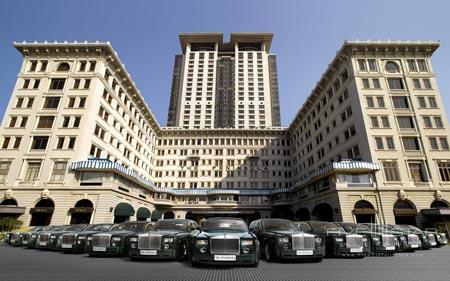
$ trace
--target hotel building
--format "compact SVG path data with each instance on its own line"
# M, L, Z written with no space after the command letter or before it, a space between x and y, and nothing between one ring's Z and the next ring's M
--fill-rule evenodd
M163 218L201 218L220 214L243 217L250 220L260 217L281 217L299 220L311 219L364 222L405 223L446 228L445 220L450 214L450 169L449 126L431 62L431 56L439 46L438 42L346 41L288 127L280 127L278 92L275 55L269 54L272 35L267 33L234 33L226 44L221 33L180 34L182 54L175 57L167 127L162 127L157 121L122 63L109 43L14 43L24 59L0 128L0 216L15 216L28 225L79 223L119 222L129 220L157 220Z

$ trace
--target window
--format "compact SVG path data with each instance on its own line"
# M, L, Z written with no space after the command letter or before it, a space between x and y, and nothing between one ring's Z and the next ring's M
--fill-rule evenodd
M11 138L12 137L5 137L2 145L2 149L8 149Z
M69 137L69 140L68 149L74 149L75 143L76 141L76 137Z
M19 149L22 138L23 137L16 137L14 142L13 149Z
M72 97L68 99L70 100L69 101L68 106L69 108L73 108L75 103L75 101L76 99Z
M89 71L92 72L95 70L96 65L96 61L90 61L90 66Z
M22 89L28 89L28 88L30 84L30 79L24 79L22 87Z
M373 84L373 88L376 89L380 89L381 87L379 79L372 79Z
M73 89L79 89L81 81L81 79L76 79L74 80Z
M388 78L388 84L390 89L393 90L403 90L404 88L403 80L400 78Z
M81 117L77 116L74 118L74 120L73 127L76 128L78 128L80 124Z
M374 100L372 96L368 96L370 97L366 97L367 105L367 107L372 108L374 108L375 107Z
M368 61L369 71L374 72L378 71L377 70L377 64L375 59L369 59Z
M386 137L387 148L390 150L395 150L395 146L394 139L391 137Z
M384 98L382 97L377 97L377 103L379 108L383 108L385 107Z
M28 100L26 108L32 108L34 102L34 98L30 98L32 97L28 98Z
M402 140L405 151L420 151L420 143L418 138L416 137L402 137Z
M20 124L20 128L25 128L27 123L28 117L24 116L22 116L22 119Z
M398 168L397 161L395 161L383 160L385 161L381 161L383 166L383 169L386 181L395 182L396 182L400 181L400 177Z
M425 128L431 128L433 127L432 123L431 118L430 116L425 116L423 117L424 123Z
M40 170L41 164L41 162L30 161L26 164L28 164L28 166L25 177L24 181L34 181L38 178Z
M363 59L358 59L358 66L360 71L367 71L366 65L366 61Z
M79 71L82 72L86 70L86 68L87 62L85 61L80 61Z
M435 97L428 97L428 101L430 108L436 108L438 107L437 104Z
M393 105L395 109L409 109L409 102L407 97L399 96L395 97L392 97Z
M446 182L450 181L450 162L439 161L438 164L438 168L441 180ZM0 166L1 168L1 163L3 162L0 162ZM0 171L1 173L1 169Z
M434 120L435 128L442 128L444 127L443 124L441 117L434 117Z
M44 109L57 109L59 105L60 97L46 97L44 101Z
M50 88L50 89L59 90L63 89L64 88L65 80L67 79L59 78L54 78L56 79L51 79Z
M62 64L61 62L58 66L56 71L62 72L69 71L70 69L70 65L68 63L64 62Z
M65 161L55 161L54 164L51 176L50 181L63 181L64 179L65 174L67 165L67 162Z
M10 129L11 128L15 127L17 122L17 117L13 116L14 117L11 117L9 125Z
M421 89L421 86L420 79L413 79L414 88L417 89Z
M21 108L23 104L24 100L24 98L18 98L16 104L16 108Z
M32 144L31 149L36 150L45 150L47 147L48 142L49 138L48 136L34 136L32 142Z
M37 62L36 60L32 60L31 62L30 60L30 66L29 71L35 71L37 66Z
M5 182L7 178L11 164L11 161L0 161L0 182Z
M408 162L408 164L411 176L414 182L428 182L426 171L424 165L422 161L418 162Z
M413 129L415 128L414 123L413 117L411 116L397 116L397 119L399 128L404 129Z
M420 72L428 72L428 69L426 61L423 59L419 59L418 61L417 59L418 68Z
M63 149L64 143L65 138L63 137L58 137L57 146L56 144L56 149Z
M91 79L86 79L84 85L84 89L89 89L91 81Z
M363 84L363 88L366 89L370 89L370 86L369 79L362 79Z
M389 128L390 126L389 120L387 116L382 116L381 118L382 124L384 128Z
M38 123L37 128L42 129L50 129L52 128L55 117L53 116L39 116L39 120Z
M400 72L399 67L397 63L393 61L387 61L385 66L385 70L390 73L398 73Z
M79 103L79 108L84 108L86 102L86 98L85 97L81 97L83 98L80 98Z
M422 108L426 108L427 106L426 102L425 97L418 97L419 107Z
M41 61L41 66L40 70L41 72L45 72L47 67L48 63L47 61Z
M376 148L380 150L383 150L384 148L383 142L383 138L381 137L375 137Z
M432 85L431 84L430 79L423 79L424 88L427 89L432 89Z
M449 150L449 145L447 137L441 137L439 138L441 151L442 150Z
M408 61L407 59L408 67L408 68L410 72L417 72L417 68L415 60L411 59L409 59Z
M370 117L372 127L375 128L379 128L379 124L378 119L376 116L371 116L373 117Z

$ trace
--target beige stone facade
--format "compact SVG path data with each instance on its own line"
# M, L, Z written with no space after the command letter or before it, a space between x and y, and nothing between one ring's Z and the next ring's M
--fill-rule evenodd
M251 128L197 128L163 127L159 125L130 76L109 43L14 43L24 60L0 128L0 214L18 217L27 224L52 224L120 221L134 219L159 219L163 217L187 217L195 219L215 215L231 215L244 217L249 220L259 217L283 217L301 220L309 219L411 223L427 226L445 226L450 190L450 152L448 143L449 127L430 59L439 44L435 42L357 42L345 42L289 127Z

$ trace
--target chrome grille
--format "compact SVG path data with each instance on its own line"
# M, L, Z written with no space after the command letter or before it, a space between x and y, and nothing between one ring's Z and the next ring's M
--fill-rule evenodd
M382 245L385 247L394 247L395 245L395 237L392 235L382 235Z
M163 238L159 235L140 235L138 238L138 248L141 249L153 249L157 250L161 249L161 238Z
M44 242L48 243L49 242L50 234L48 233L41 233L43 234L39 234L38 237L38 242Z
M22 237L22 241L28 241L30 239L31 235L30 233L24 233Z
M18 238L18 233L11 233L10 236L10 243L14 243Z
M441 240L443 243L447 243L447 238L445 234L446 233L442 233L440 234Z
M346 247L349 248L359 248L363 247L363 237L360 235L346 235Z
M110 245L110 236L106 236L102 235L103 236L93 236L92 239L92 246L95 247L106 247Z
M411 245L418 245L419 241L419 239L417 235L413 234L409 234L407 237L408 244Z
M62 237L62 244L75 244L76 240L76 234L63 234Z
M297 235L293 235L292 238L292 249L295 250L310 249L314 249L315 247L315 240L313 236Z
M436 243L436 240L434 234L428 234L427 237L429 241L431 244Z
M240 242L239 238L216 238L212 237L210 241L211 245L211 254L233 254L235 255L240 253Z

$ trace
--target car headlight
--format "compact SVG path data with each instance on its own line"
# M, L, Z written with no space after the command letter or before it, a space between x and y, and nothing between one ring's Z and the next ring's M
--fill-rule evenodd
M117 242L121 241L121 237L113 237L112 240L113 241Z
M252 246L253 244L253 240L242 240L241 243L242 246Z
M281 237L280 239L279 237L279 243L289 243L289 238L285 237Z
M208 245L208 240L202 239L201 240L197 240L196 243L197 246L204 246Z
M138 240L138 238L136 237L131 237L130 240L130 242L137 242Z
M381 239L378 237L373 237L372 240L374 241L378 241Z
M367 242L367 238L365 236L363 239L363 242Z
M164 238L163 241L163 243L173 243L174 239L175 238Z
M55 235L51 235L50 238L53 239L57 237Z
M339 242L343 242L343 238L340 238L338 237L334 239L336 240L334 241Z
M36 236L36 234L31 235L32 238L35 238Z
M88 237L87 240L90 241L92 240L92 237Z
M78 239L81 240L87 239L86 238L86 236L78 236Z
M322 244L322 238L320 237L316 237L315 240L316 243L318 244Z
M406 240L404 236L401 236L400 239L401 241L405 241Z

